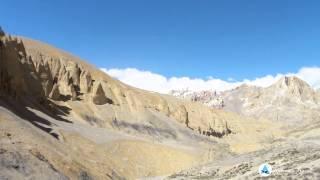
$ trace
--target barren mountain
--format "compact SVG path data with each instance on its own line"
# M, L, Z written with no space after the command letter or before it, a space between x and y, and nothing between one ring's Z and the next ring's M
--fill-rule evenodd
M196 102L175 98L171 96L149 92L128 86L114 79L78 58L63 51L41 42L27 38L7 35L0 33L0 168L0 179L133 179L137 178L167 175L190 167L228 156L232 154L257 150L270 145L273 140L282 136L280 129L280 124L275 124L267 120L261 120L258 124L254 119L208 107ZM266 129L273 124L274 131L270 132Z
M317 92L304 81L296 77L284 77L269 87L263 88L254 86L242 85L232 90L216 93L218 92L205 91L201 92L181 91L172 91L171 95L193 101L202 103L213 108L223 108L223 110L229 111L252 117L259 119L260 118L268 119L274 121L279 121L289 125L299 125L308 124L318 119L320 115L320 100L319 91Z
M258 118L261 117L275 121L281 121L292 125L297 124L301 125L303 124L307 124L318 119L320 110L320 100L314 89L310 87L307 83L296 77L282 77L279 81L267 88L260 88L248 86L242 86L233 90L225 92L222 95L225 102L225 109L228 110L241 113L241 114Z
M167 177L166 179L262 179L258 172L258 167L262 164L268 162L272 167L274 171L268 179L320 179L320 165L319 140L320 136L319 91L315 91L305 82L295 77L283 77L277 82L269 87L265 88L243 85L232 90L218 93L212 92L206 92L174 91L173 95L185 99L202 103L212 108L223 107L224 110L235 112L257 119L255 123L260 123L259 119L264 118L272 120L274 122L270 127L269 131L273 131L273 126L281 122L282 125L283 137L271 142L269 147L265 146L263 149L246 153L233 155L182 171ZM213 105L209 101L217 102L216 99L222 99L220 105Z

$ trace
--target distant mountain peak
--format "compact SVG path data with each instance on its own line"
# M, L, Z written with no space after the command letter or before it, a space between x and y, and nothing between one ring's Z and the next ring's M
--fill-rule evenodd
M312 89L310 85L306 82L299 78L295 76L285 76L281 78L273 85L271 86L275 86L279 88L305 88Z
M314 102L315 104L316 99L316 95L315 91L308 83L301 79L297 77L293 76L284 76L277 82L273 85L266 89L269 93L274 94L274 97L278 96L284 98L290 99L290 101L305 102L309 101L310 102Z

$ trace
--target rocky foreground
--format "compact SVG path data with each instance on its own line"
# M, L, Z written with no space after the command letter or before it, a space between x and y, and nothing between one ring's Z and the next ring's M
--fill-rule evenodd
M270 147L265 147L264 149L248 153L238 154L225 158L200 166L179 172L168 177L165 179L320 179L320 144L319 140L320 136L320 122L314 124L298 128L285 135L285 138L274 141ZM258 171L258 167L264 163L269 163L272 167L272 174L267 177L261 177Z
M177 173L165 179L239 179L309 179L320 179L320 169L319 165L320 161L320 151L319 144L307 141L298 143L286 144L286 145L265 150L224 159L223 160L197 167ZM258 167L267 161L271 165L273 170L271 175L267 177L261 177L258 171Z

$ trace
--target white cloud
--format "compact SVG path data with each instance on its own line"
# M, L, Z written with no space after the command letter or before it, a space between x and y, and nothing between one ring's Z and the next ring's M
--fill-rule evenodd
M290 73L273 75L269 75L262 77L257 78L252 80L246 79L239 81L230 80L226 81L216 78L210 77L206 79L183 77L174 77L166 78L165 76L148 71L144 71L133 68L117 69L111 69L101 68L101 70L113 77L116 78L125 83L135 87L151 91L163 93L167 93L171 90L175 90L188 89L193 91L210 90L216 90L220 91L227 90L234 88L243 84L253 85L263 87L269 86L278 80L285 75L296 76L304 80L308 83L315 88L320 88L320 67L305 67L300 69L297 73Z
M304 80L310 84L308 85L310 85L316 89L319 89L320 87L320 68L318 67L304 67L303 69L302 67L296 75L298 77Z

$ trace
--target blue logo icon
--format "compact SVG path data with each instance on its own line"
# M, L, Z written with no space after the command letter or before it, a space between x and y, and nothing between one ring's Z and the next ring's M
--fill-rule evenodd
M268 164L266 163L259 166L259 173L260 175L266 177L264 176L269 176L271 174L272 170L271 166Z

